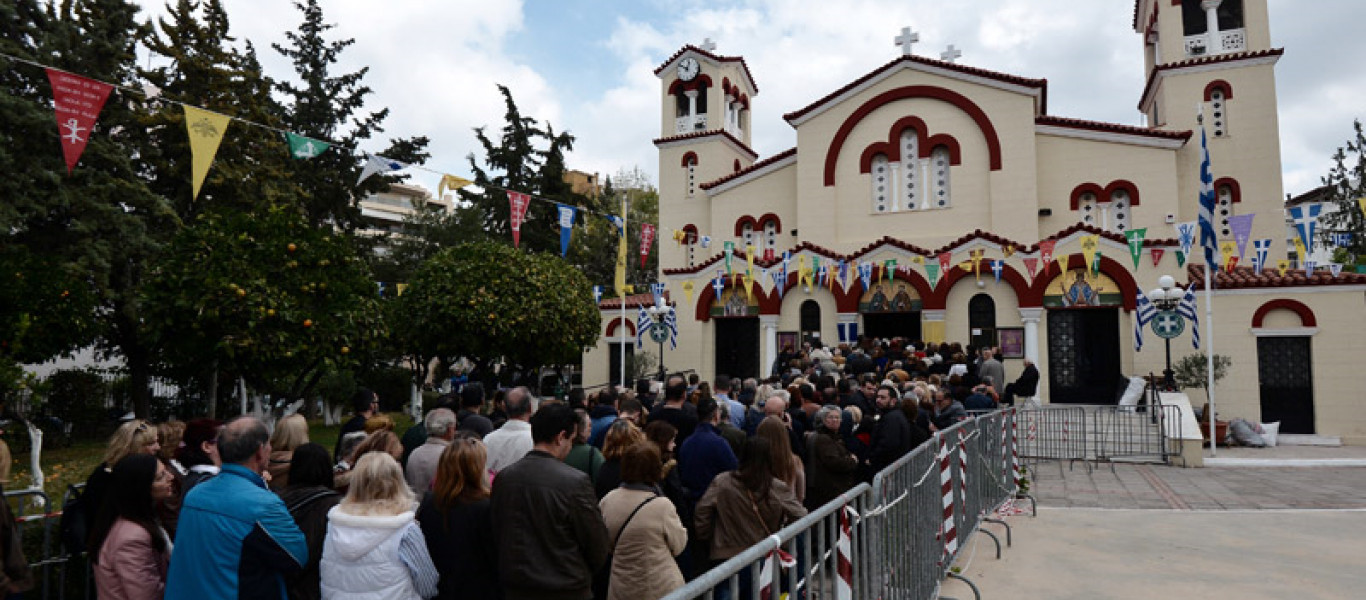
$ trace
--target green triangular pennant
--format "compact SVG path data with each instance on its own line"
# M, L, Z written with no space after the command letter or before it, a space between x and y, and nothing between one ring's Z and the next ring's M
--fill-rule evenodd
M1183 267L1186 259L1185 253L1180 250L1176 250L1175 253L1178 264L1178 267Z
M298 159L310 159L318 156L330 148L330 144L325 142L291 133L286 133L287 138L290 148L291 157Z
M1138 268L1141 258L1144 239L1146 235L1146 228L1128 230L1125 234L1134 264L1135 268Z
M925 267L929 280L930 285L932 289L937 287L940 271L939 265L926 263Z

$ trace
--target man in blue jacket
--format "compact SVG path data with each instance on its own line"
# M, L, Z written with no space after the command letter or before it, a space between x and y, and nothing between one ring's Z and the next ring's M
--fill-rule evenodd
M718 429L721 417L718 404L714 399L706 398L699 402L697 409L700 422L693 434L680 446L678 454L678 465L681 481L688 490L691 499L697 500L704 494L714 478L721 473L737 469L738 461L729 443L723 438Z
M308 558L306 541L281 499L267 489L261 475L268 463L271 450L267 429L257 418L243 416L228 422L217 438L218 451L223 464L218 476L193 488L183 502L164 596L168 598L186 598L195 600L238 599L284 599L286 591L282 574L302 569Z

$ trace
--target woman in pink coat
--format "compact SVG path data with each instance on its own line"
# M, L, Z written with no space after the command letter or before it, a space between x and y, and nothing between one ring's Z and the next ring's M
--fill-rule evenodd
M167 534L156 518L155 503L171 496L173 476L155 456L136 453L121 460L112 469L110 486L92 529L88 548L98 548L93 558L99 600L155 600L162 599L172 544Z

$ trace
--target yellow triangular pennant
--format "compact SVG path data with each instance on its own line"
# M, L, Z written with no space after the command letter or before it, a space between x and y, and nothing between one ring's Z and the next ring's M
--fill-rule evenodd
M205 178L210 168L230 120L228 116L182 104L192 156L192 183L193 197L197 198Z
M474 183L470 180L452 175L445 174L440 181L438 187L438 198L444 198L446 190L457 190Z
M695 285L693 281L684 281L681 286L685 294L685 297L687 304L691 305Z

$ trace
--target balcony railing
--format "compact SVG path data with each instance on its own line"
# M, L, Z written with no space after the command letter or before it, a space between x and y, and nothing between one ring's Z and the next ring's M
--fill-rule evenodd
M1186 56L1190 57L1242 51L1246 49L1246 30L1241 28L1232 30L1222 31L1218 33L1221 44L1221 48L1217 51L1208 47L1209 37L1205 34L1198 34L1184 37Z
M681 134L691 133L697 131L705 130L707 126L707 115L705 113L694 116L685 116L676 118L676 133Z

